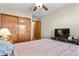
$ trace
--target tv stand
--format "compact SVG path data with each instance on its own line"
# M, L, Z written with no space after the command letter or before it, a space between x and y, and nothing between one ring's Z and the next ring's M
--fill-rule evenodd
M51 39L64 42L69 43L75 44L79 45L79 39L75 39L69 40L65 38L57 37L51 37Z

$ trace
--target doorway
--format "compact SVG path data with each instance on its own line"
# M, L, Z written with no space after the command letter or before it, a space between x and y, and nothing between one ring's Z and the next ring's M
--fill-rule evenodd
M41 39L41 21L32 21L32 39L35 40Z

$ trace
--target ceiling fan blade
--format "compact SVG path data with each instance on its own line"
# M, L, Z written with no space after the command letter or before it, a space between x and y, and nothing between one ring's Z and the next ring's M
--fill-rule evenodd
M35 6L33 10L34 11L36 11L37 7Z
M42 7L47 11L48 10L47 5L46 7L43 3Z

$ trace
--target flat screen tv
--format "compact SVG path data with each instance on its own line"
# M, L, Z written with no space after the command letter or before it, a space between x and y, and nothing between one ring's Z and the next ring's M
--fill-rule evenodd
M67 38L70 36L70 29L68 28L62 28L60 29L55 29L55 37Z

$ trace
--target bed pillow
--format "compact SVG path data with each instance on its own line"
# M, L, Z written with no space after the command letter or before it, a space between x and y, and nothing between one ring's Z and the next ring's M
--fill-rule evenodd
M14 46L10 43L9 43L6 41L2 39L0 39L0 54L1 56L6 55L10 55L8 56L12 55L13 47Z

